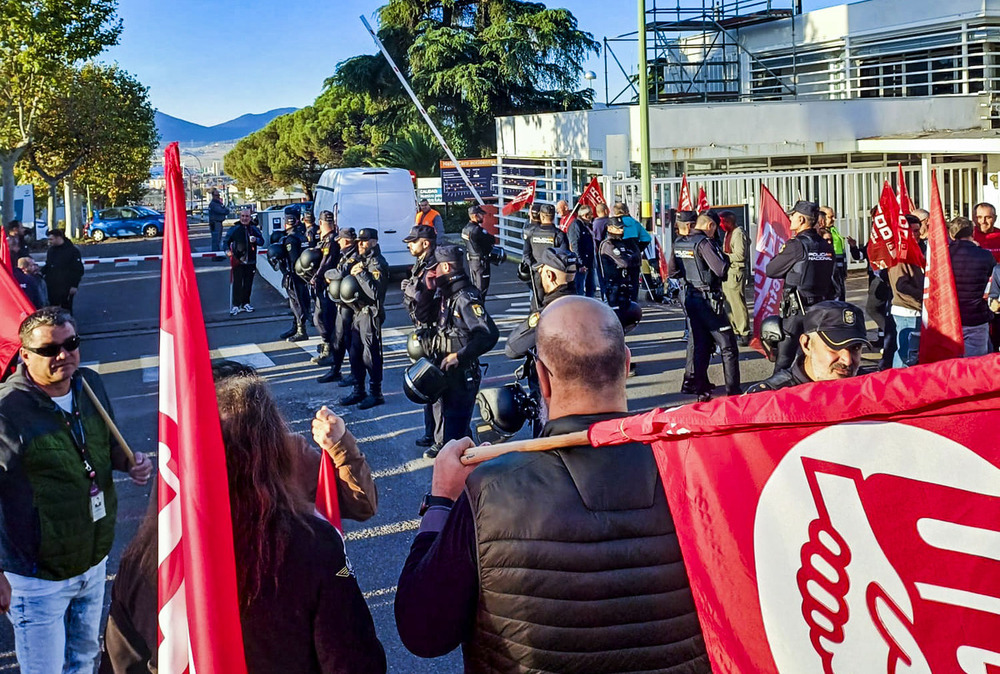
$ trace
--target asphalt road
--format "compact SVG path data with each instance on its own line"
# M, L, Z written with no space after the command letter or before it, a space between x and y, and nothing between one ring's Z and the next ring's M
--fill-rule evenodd
M388 657L390 672L461 671L459 652L433 661L417 659L401 647L393 619L393 600L398 576L418 524L417 507L430 482L432 464L413 443L422 435L422 409L408 401L402 393L402 373L410 363L405 353L405 339L409 326L397 282L392 284L387 298L387 319L384 332L386 404L366 411L340 407L336 401L347 392L334 384L318 385L314 379L324 371L308 363L318 339L293 345L276 337L290 325L290 313L282 297L258 276L251 298L257 312L229 317L227 263L198 260L194 261L212 356L235 358L255 365L269 382L293 430L307 435L313 412L324 404L343 416L364 451L375 474L379 495L379 513L366 523L345 522L348 550ZM75 306L82 337L81 360L100 371L113 402L119 427L134 449L156 453L158 319L160 266L157 261L95 264L85 275ZM683 314L678 306L647 304L641 325L626 338L639 372L628 381L629 409L635 413L654 408L694 402L692 396L679 393L685 353ZM528 314L529 298L524 285L515 279L515 264L507 263L495 272L487 306L501 330L501 343L488 355L483 387L510 382L517 364L503 357L503 337ZM122 476L117 482L120 501L116 540L109 564L108 598L121 551L131 538L147 508L151 487L138 488ZM159 253L161 241L133 239L83 246L84 257L117 257ZM753 351L741 348L741 369L744 386L770 374L771 365ZM0 619L0 673L17 671L10 622ZM849 299L864 306L865 278L861 275L849 278ZM207 225L191 225L193 250L208 251ZM721 364L716 356L709 371L712 381L722 383Z

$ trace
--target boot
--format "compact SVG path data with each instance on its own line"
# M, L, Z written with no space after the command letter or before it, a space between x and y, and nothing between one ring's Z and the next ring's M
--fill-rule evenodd
M381 385L371 385L369 395L364 398L360 403L358 407L361 410L365 410L386 403L381 391Z
M339 386L344 388L351 387L355 386L356 381L353 375L349 375L340 380Z
M337 382L342 379L341 373L336 370L335 368L331 368L328 372L321 376L316 379L317 383L328 383Z
M434 444L434 440L432 436L424 436L415 441L415 445L419 447L430 447Z
M287 338L287 341L294 342L304 341L308 339L308 336L305 323L303 322L297 326L297 331L292 335Z
M292 337L298 330L298 325L294 321L292 327L288 330L284 332L279 335L279 339L286 339Z
M349 406L357 404L366 399L366 395L363 389L355 389L351 394L343 398L339 401L342 406Z
M332 359L331 350L329 344L323 341L318 347L318 355L311 358L311 362L320 366L329 366L333 364Z
M435 459L439 453L442 447L436 444L435 444L430 447L424 452L423 456L428 459Z

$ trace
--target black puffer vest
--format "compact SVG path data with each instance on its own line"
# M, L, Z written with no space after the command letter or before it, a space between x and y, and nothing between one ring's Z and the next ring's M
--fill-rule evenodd
M608 448L583 447L546 452L512 453L481 465L466 482L476 526L480 590L477 619L472 637L464 646L466 672L645 672L696 673L711 672L673 522L651 448L635 444ZM541 435L556 435L584 429L608 415L567 417L548 422Z

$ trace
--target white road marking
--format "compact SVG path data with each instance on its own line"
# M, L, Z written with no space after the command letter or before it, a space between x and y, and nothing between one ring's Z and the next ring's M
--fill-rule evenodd
M420 519L417 518L359 530L350 532L345 535L345 541L352 541L372 538L411 531L418 529L420 524Z
M433 466L435 460L421 457L399 465L372 472L372 479L380 479L415 472Z
M223 347L218 349L212 350L210 355L212 359L226 359L235 361L252 367L258 370L274 367L275 363L265 354L257 344L251 343L242 345Z
M115 263L115 268L128 267L133 267L138 266L138 261L127 261L125 262L119 262Z
M139 364L142 369L142 379L144 383L159 382L158 356L144 356L139 358Z

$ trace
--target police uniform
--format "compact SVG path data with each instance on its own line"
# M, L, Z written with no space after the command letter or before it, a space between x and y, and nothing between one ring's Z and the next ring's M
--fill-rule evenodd
M599 245L599 255L606 302L613 307L624 306L637 299L642 256L636 239L623 239L621 233L612 233L608 230L606 238ZM610 229L622 229L620 218L611 218L608 225Z
M693 368L694 358L694 342L691 338L689 327L685 321L685 339L686 343L685 366L680 393L695 394L699 392L695 384ZM682 211L676 213L675 220L678 230L674 232L675 240L680 238L679 227L685 226L692 231L697 221L698 213L694 211ZM679 299L683 307L684 298L683 293L685 285L681 284ZM707 388L714 389L714 384L710 381L699 384L703 385L707 382Z
M337 310L337 305L326 293L327 282L325 276L326 272L332 269L336 269L340 258L340 247L337 241L337 235L335 230L331 230L317 240L317 249L321 251L323 256L313 280L313 288L314 302L313 319L321 339L319 355L312 360L318 365L325 366L332 364L332 357L330 341L334 330Z
M342 378L341 370L344 358L350 347L351 329L354 317L354 309L349 305L341 301L334 301L333 324L330 336L330 370L316 380L320 383L342 382L341 386L353 386L354 382L352 377ZM336 238L339 248L339 259L335 266L342 278L350 274L351 268L359 261L356 244L356 234L354 228L347 227L339 229Z
M692 342L690 367L692 373L691 386L700 399L706 399L711 392L711 385L708 379L708 370L713 342L719 346L722 356L727 396L741 393L737 346L735 336L727 316L721 289L722 280L725 276L728 263L704 230L693 229L689 234L678 238L674 245L676 275L684 279L684 307L689 334L688 339Z
M462 230L461 235L466 247L466 257L471 281L479 290L484 301L490 284L491 271L488 256L497 242L495 236L485 230L477 219L486 213L480 206L473 206L469 211L471 220Z
M303 217L303 224L308 247L313 248L318 247L321 236L319 226L315 221L315 219L312 213L306 213Z
M444 371L448 384L441 398L434 404L436 413L442 421L440 432L435 438L437 448L449 441L471 435L470 423L481 379L479 358L489 352L499 340L498 329L483 305L481 295L465 274L462 263L463 253L461 248L456 246L443 246L436 249L437 264L448 263L453 271L445 275L438 273L437 284L441 299L441 307L438 319L434 355L439 366L449 354L457 354L458 364ZM427 455L433 457L437 453L429 450Z
M523 236L524 237L522 259L531 272L532 310L538 310L542 304L542 291L536 266L546 248L561 248L569 251L569 243L568 236L553 224L531 223L524 229ZM539 213L544 213L554 218L555 210L551 204L544 204L539 207Z
M802 324L804 313L813 304L834 298L835 294L833 279L835 264L833 247L811 226L786 242L772 260L767 264L766 273L768 277L785 279L781 308L782 326L787 338L780 344L774 371L790 368L798 349L798 337L803 333ZM791 211L811 215L818 213L818 206L809 202L799 201Z
M294 215L286 214L286 230L281 242L284 253L279 260L279 268L282 274L282 287L287 293L289 305L293 315L294 326L280 337L293 341L301 341L307 339L306 322L310 306L310 296L308 284L295 273L294 265L307 245L304 228Z
M406 279L402 281L403 302L422 345L432 343L440 308L440 299L434 290L427 285L427 273L437 265L435 254L437 232L432 225L415 225L404 239L404 243L410 243L422 239L430 241L431 245L420 257L416 258ZM417 446L428 447L434 444L435 430L441 421L434 416L433 405L424 405L424 413L425 435L417 441Z
M339 402L343 405L359 404L359 409L366 409L385 402L382 393L383 365L381 327L385 317L384 304L389 277L389 267L377 244L377 229L363 228L358 234L358 241L372 241L376 242L365 254L359 256L358 264L363 266L354 276L367 300L355 309L352 325L349 352L354 391ZM365 395L365 377L369 378L369 395Z

